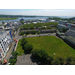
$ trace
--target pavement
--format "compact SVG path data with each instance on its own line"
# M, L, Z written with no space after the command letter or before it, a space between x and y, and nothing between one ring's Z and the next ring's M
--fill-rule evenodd
M18 56L17 59L16 65L37 65L36 61L33 61L32 56L31 58L31 54L25 54L27 55Z

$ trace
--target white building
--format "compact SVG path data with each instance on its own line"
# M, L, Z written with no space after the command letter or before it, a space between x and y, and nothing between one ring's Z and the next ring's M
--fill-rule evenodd
M11 38L9 32L3 31L1 32L0 33L0 61L2 61L2 60L6 55L7 51L9 50L9 46L11 42Z

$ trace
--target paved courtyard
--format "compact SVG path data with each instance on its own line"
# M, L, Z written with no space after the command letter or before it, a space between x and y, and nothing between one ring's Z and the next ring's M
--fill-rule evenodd
M17 59L16 65L37 65L37 64L34 60L34 63L31 57L31 54L27 54L27 55L18 56Z

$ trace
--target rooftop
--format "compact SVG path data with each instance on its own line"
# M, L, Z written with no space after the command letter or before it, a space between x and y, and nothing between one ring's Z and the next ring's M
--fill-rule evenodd
M69 36L65 36L65 40L66 39L70 41L75 44L75 37Z

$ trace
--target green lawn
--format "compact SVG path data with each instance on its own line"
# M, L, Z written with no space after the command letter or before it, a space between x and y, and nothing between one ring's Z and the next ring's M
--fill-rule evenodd
M49 54L53 56L55 55L53 55L53 53L57 54L55 56L60 56L65 57L63 58L70 56L75 56L75 50L69 46L64 42L62 42L64 41L60 39L55 37L56 36L43 36L39 37L30 37L26 38L28 42L32 44L33 46L33 50L36 49L45 49L47 52ZM23 52L22 46L19 44L21 44L21 40L19 40L18 46L16 51L19 52L19 55L25 54Z
M55 37L56 36L43 36L39 37L34 37L26 38L28 41L29 42L33 45L33 50L36 49L45 49L47 52L49 54L53 56L55 55L53 55L53 53L57 54L55 56L57 56L67 57L71 55L72 57L72 55L75 56L75 50L69 46L64 42L62 42L64 41L60 39Z
M13 18L0 18L0 20L13 20L18 18L15 17Z
M25 53L24 52L21 45L21 40L19 40L18 45L16 50L19 54L17 55L21 55Z

